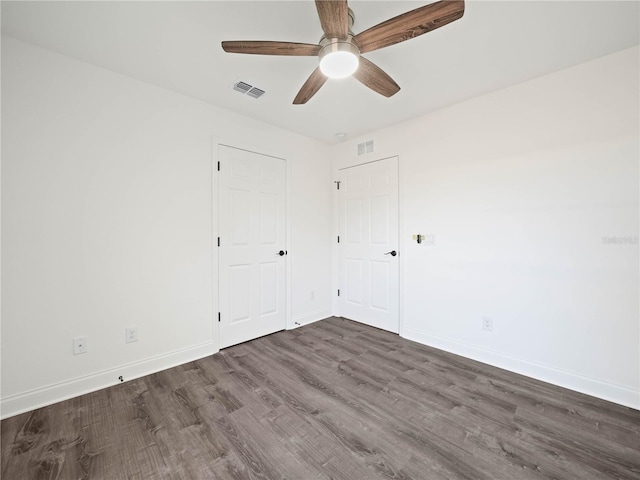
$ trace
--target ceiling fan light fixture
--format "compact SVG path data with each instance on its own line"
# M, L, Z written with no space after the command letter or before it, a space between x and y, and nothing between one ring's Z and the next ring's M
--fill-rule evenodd
M293 101L294 106L307 103L330 78L343 78L352 75L361 83L370 89L387 98L396 94L400 89L399 85L382 69L361 55L406 41L441 27L461 18L464 14L465 0L438 0L388 19L355 35L352 30L355 17L348 5L348 0L315 0L316 8L323 34L318 44L275 41L224 41L221 45L225 52L264 55L319 57L319 66L314 69L300 89Z
M319 66L322 73L329 78L344 78L352 75L358 69L359 63L359 50L354 44L347 41L341 41L334 39L329 43L324 45L319 54L320 62Z

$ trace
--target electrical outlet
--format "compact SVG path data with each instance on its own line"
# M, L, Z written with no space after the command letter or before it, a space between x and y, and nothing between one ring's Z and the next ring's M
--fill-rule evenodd
M310 300L315 300L315 291L310 291Z
M133 326L131 327L127 327L125 330L125 339L126 343L133 343L138 341L138 328L137 326Z
M74 337L73 340L73 354L76 355L83 354L87 352L87 337Z
M493 331L493 319L490 317L482 317L482 329L488 331Z

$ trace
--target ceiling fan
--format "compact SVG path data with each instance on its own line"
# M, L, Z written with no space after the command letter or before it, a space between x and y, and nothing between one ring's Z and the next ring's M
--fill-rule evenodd
M304 104L315 95L328 78L342 78L352 75L367 87L386 97L390 97L399 91L400 87L387 73L361 55L379 49L405 41L436 29L462 17L464 13L464 0L443 0L420 7L390 19L355 35L350 31L354 21L354 14L348 7L347 0L314 0L324 34L318 44L271 41L223 41L222 46L225 52L249 54L291 56L318 56L320 63L301 88L292 104Z

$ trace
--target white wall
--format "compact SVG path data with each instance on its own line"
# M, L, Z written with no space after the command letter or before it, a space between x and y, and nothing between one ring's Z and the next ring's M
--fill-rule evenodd
M212 261L212 142L213 138L283 155L291 164L291 239L292 301L289 319L303 323L329 316L331 309L330 287L331 177L329 146L180 95L4 37L2 53L2 417L115 383L120 374L127 379L212 353L217 349ZM88 335L89 353L72 356L72 336ZM124 344L124 328L136 324L140 333L139 343Z
M444 109L435 113L343 143L335 148L335 169L393 155L400 155L403 214L401 249L403 297L401 335L411 339L636 408L640 408L640 354L638 244L639 188L639 51L637 47ZM355 155L357 142L374 139L377 151L362 158ZM418 233L435 235L435 246L417 245L410 236ZM636 244L605 244L602 237L630 238ZM481 330L481 317L493 318L494 332Z
M403 336L640 409L640 332L638 317L638 245L605 245L601 238L638 236L638 90L638 48L632 49L439 111L332 147L161 89L3 37L2 61L2 417L114 383L120 374L128 379L215 351L212 257L211 137L246 146L246 135L257 149L281 153L291 162L291 322L305 323L329 315L336 279L331 286L331 217L332 175L326 158L337 158L333 169L391 155L401 156L403 324ZM72 356L71 338L87 334L90 353ZM356 143L372 138L377 142L374 155L355 157ZM409 240L412 233L435 233L436 246L417 245ZM134 324L140 327L140 342L124 345L124 327ZM480 318L493 317L494 332L481 331Z

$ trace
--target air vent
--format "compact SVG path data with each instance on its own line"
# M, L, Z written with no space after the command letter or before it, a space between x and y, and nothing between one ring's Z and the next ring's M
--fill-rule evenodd
M265 91L261 89L242 81L238 81L233 85L233 89L243 94L245 94L253 98L258 98L265 94Z
M366 154L371 153L374 151L374 143L373 139L368 141L364 142L358 144L358 147L357 152L358 156Z
M252 86L244 82L240 81L236 83L235 83L233 87L233 89L242 93L247 93L252 87Z
M264 94L266 92L256 87L252 87L250 91L247 92L247 95L254 98L258 98Z

